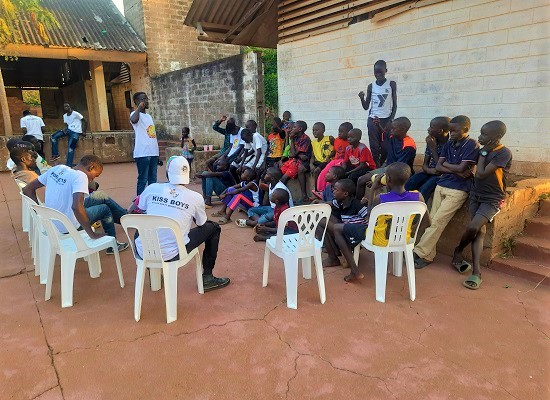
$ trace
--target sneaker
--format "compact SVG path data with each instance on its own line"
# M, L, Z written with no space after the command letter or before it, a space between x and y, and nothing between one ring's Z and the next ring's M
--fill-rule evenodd
M203 275L203 287L205 292L214 290L222 288L226 286L230 283L230 279L228 278L221 278L215 277L212 275Z
M413 252L414 265L415 269L422 269L431 264L431 262L421 258L419 256L414 253Z
M60 156L59 155L57 156L52 156L50 160L50 162L54 162L58 160L59 158L60 160Z
M126 243L117 242L118 251L121 252L125 250L130 246L128 245L130 244ZM107 248L106 253L108 255L113 255L114 253L114 251L112 247L108 247L110 248Z

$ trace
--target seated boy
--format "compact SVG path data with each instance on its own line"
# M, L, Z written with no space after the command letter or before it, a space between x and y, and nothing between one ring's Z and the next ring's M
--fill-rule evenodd
M322 193L317 192L313 192L316 197L324 202L331 202L334 198L333 192L335 183L340 180L345 179L345 170L340 166L335 166L330 168L325 176L326 182L328 183Z
M222 193L229 187L234 185L235 183L233 176L229 170L229 165L227 157L222 157L216 163L212 159L208 160L209 165L206 167L215 171L213 172L206 171L195 176L202 178L202 190L206 208L212 208L212 194L214 193L219 196Z
M250 135L246 134L241 133L243 141L245 142L243 158L240 166L259 170L263 167L268 147L267 141L261 134L257 132L257 123L253 120L249 120L245 125L247 130L251 133Z
M253 240L257 242L261 241L265 241L272 236L277 234L277 230L280 216L282 212L291 207L289 203L290 196L288 191L277 187L270 196L270 201L275 204L273 221L266 222L265 224L258 224L255 228L256 235L254 236ZM290 234L298 232L297 226L292 222L285 227L284 234Z
M427 202L431 198L439 180L440 174L436 169L437 162L442 151L444 144L449 140L449 128L450 118L442 116L431 120L428 130L428 135L426 139L426 147L424 160L422 168L422 172L415 173L408 181L405 186L405 190L419 190Z
M315 139L311 142L313 155L313 176L315 184L316 184L318 176L328 163L333 152L334 141L334 137L330 136L325 136L325 125L321 122L316 122L312 128L312 133Z
M324 267L340 266L341 263L338 257L340 251L334 240L334 232L335 226L339 224L344 225L366 224L367 220L368 208L359 200L354 197L355 193L355 185L351 179L342 179L335 183L333 192L334 198L331 204L332 211L330 219L327 226L327 231L325 237L325 247L329 257L322 262Z
M388 193L380 193L380 190L385 186L381 184L382 175L377 176L369 193L369 198L362 200L368 202L369 213L377 205L381 203L408 201L424 201L422 194L416 191L407 191L404 186L410 176L410 168L407 164L400 162L396 162L387 167L386 172L386 185ZM349 225L337 224L334 227L334 239L336 244L342 253L351 269L351 273L343 279L347 282L351 282L365 277L359 270L353 258L353 249L362 242L365 238L367 223L364 224L347 224ZM388 230L391 226L391 216L380 216L376 222L374 232L373 243L376 245L385 246L388 242ZM409 221L408 236L410 238L413 231L415 221ZM423 221L429 222L429 217L425 217Z
M307 129L307 124L303 121L296 121L290 135L292 142L289 153L289 159L281 164L281 170L284 174L281 181L286 185L290 179L298 178L302 194L302 202L309 202L309 198L306 191L306 174L310 169L310 162L312 154L311 139L304 133Z
M359 178L366 173L376 168L376 166L371 153L367 146L360 142L362 135L362 131L356 128L351 130L348 134L348 139L349 145L346 147L344 159L342 166L346 171L346 176L356 183Z
M446 226L468 197L472 185L473 171L478 158L479 144L467 135L470 129L470 118L460 115L450 120L450 140L445 144L440 157L436 166L437 171L442 173L435 190L430 215L432 223L424 232L414 250L415 264L416 269L424 268L434 260L436 253L436 245ZM460 272L467 272L466 267L460 267Z
M36 166L37 168L36 159L37 154L35 151L25 147L14 147L10 152L10 158L15 164L15 168L11 172L12 178L17 179L27 184L38 178L39 175L35 172Z
M482 282L480 268L480 259L483 248L483 242L486 231L486 227L500 211L506 195L506 176L511 166L512 152L499 142L506 132L506 125L500 121L491 121L482 126L478 141L483 146L480 151L472 189L470 193L470 203L469 208L471 220L467 228L454 252L452 265L460 271L468 271L471 267L463 258L462 253L467 245L471 244L472 251L473 269L472 274L462 283L467 289L478 290Z
M349 144L348 139L348 133L353 129L353 125L349 122L344 122L339 126L338 131L338 137L334 139L333 152L331 153L330 160L325 168L321 172L318 177L316 183L316 187L317 191L322 192L327 184L325 176L330 168L334 166L340 166L344 162L345 152L346 149Z
M281 128L282 122L280 118L274 117L272 123L272 132L268 136L267 143L268 141L268 147L265 160L265 165L263 169L269 168L275 166L281 159L285 146L286 132Z
M387 155L385 166L374 170L360 177L357 184L357 198L360 199L364 197L366 188L371 185L372 176L376 174L379 175L384 174L386 167L395 162L403 162L407 164L413 173L413 166L416 153L416 145L413 139L407 134L411 126L410 120L406 117L399 117L394 120L391 125L391 132L389 137L384 138L383 145L385 151Z

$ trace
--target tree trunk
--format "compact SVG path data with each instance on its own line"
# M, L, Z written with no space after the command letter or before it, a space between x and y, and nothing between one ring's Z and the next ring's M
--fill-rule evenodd
M0 106L2 113L4 123L4 127L5 135L9 136L13 134L12 130L11 119L9 111L8 102L4 84L1 68L0 69Z

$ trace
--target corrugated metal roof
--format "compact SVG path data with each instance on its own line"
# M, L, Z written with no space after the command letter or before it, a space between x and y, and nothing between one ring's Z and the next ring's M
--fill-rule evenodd
M132 52L146 52L146 46L111 0L42 0L43 7L51 11L56 17L61 27L48 29L50 39L49 43L42 39L30 21L30 17L26 13L21 13L21 17L17 24L15 43L20 44L25 44L101 50L112 50Z

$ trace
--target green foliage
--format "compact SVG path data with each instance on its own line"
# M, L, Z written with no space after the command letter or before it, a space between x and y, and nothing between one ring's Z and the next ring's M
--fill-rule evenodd
M30 106L39 106L41 105L40 96L40 92L37 90L23 90L22 92L23 102Z

